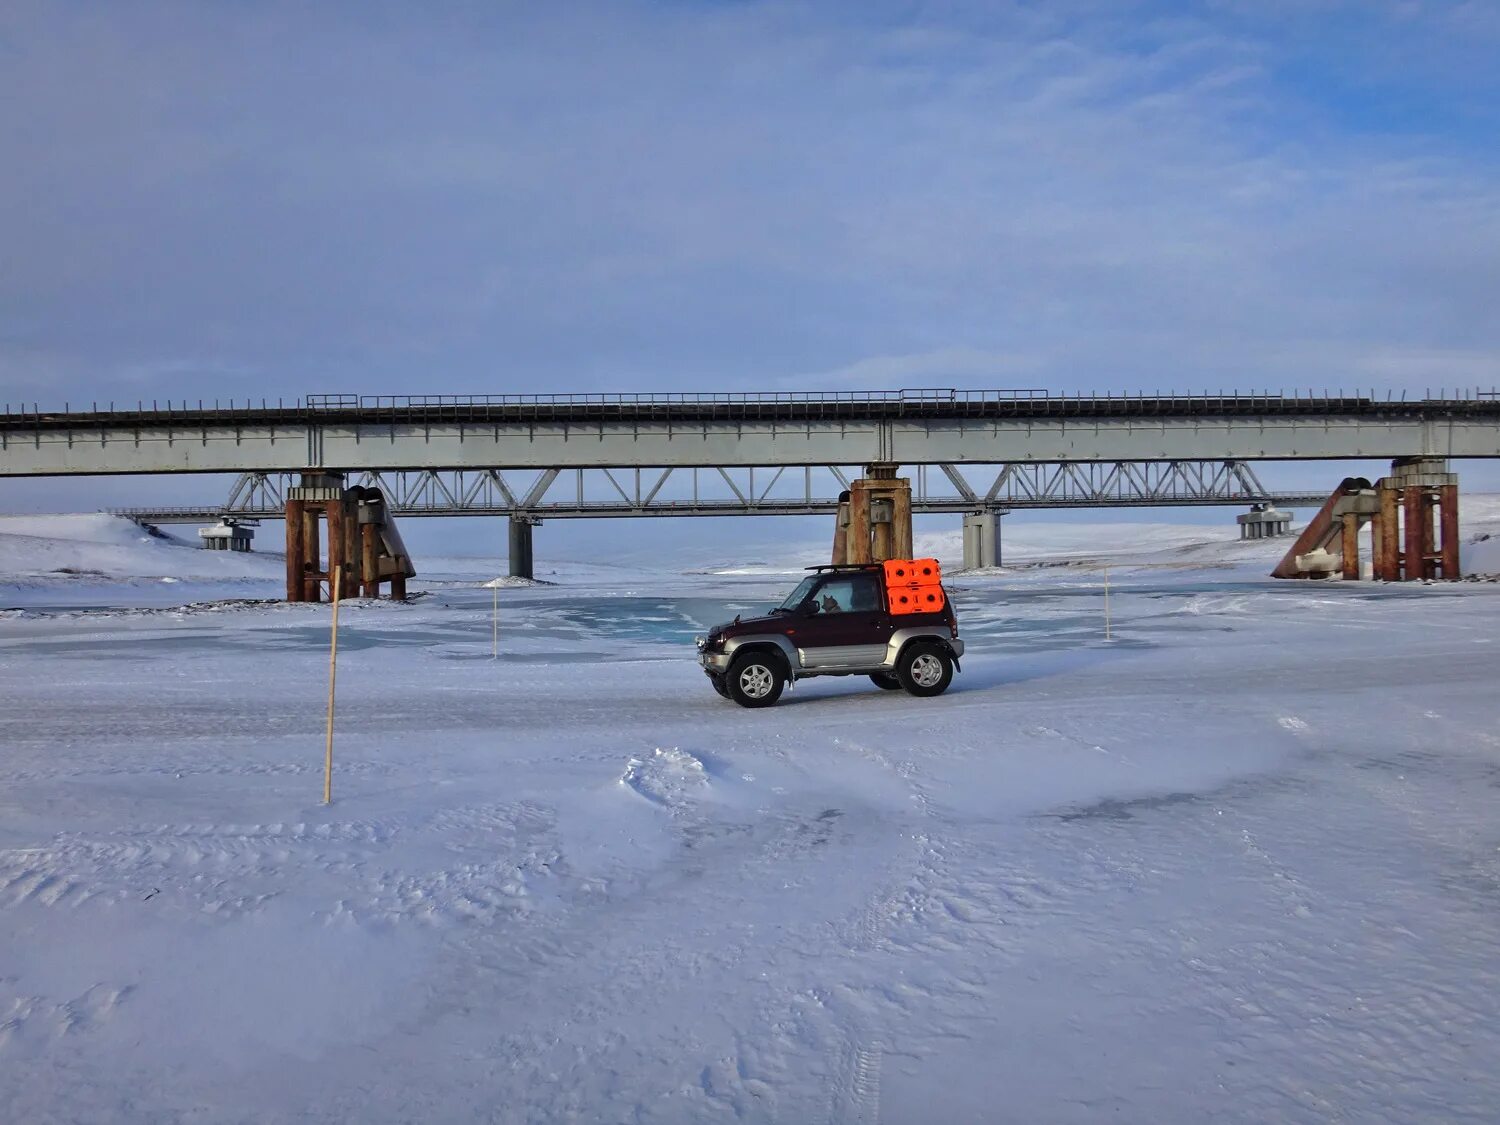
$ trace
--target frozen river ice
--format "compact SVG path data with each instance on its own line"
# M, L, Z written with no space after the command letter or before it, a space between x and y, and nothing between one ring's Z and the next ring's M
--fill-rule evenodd
M743 711L716 697L694 663L690 637L716 620L771 603L783 581L642 575L501 592L501 657L491 660L490 590L439 584L412 606L347 605L341 651L335 804L320 806L327 609L249 603L174 609L120 591L16 592L0 622L0 1118L9 1121L649 1121L927 1122L1149 1120L1494 1120L1500 1116L1500 740L1496 587L1275 584L1243 569L1117 575L1113 640L1104 641L1100 576L1064 569L955 582L969 657L947 696L921 701L852 679L805 682L768 712Z

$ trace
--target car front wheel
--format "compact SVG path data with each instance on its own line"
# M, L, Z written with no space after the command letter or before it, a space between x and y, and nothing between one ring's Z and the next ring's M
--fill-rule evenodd
M726 684L730 697L739 705L752 708L769 706L775 703L783 690L785 674L780 661L772 657L753 652L739 657L732 663L726 678Z
M952 660L948 653L937 645L920 643L909 646L903 653L898 663L897 672L901 686L910 694L920 697L929 697L938 695L945 691L951 682L953 673Z

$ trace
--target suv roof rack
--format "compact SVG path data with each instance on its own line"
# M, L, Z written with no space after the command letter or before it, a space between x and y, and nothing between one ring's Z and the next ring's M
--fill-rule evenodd
M881 568L882 564L873 562L861 564L825 564L807 567L806 570L818 572L844 570L857 571L877 569Z

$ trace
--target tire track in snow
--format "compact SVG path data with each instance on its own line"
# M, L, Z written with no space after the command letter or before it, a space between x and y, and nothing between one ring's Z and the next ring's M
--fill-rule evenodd
M882 879L855 918L848 932L848 944L857 952L876 955L888 950L891 931L910 905L913 895L936 880L938 852L925 831L910 834L911 846L903 849L901 858L887 867ZM885 1045L870 1027L866 1016L856 1011L844 1027L846 1045L831 1090L827 1119L830 1125L873 1125L880 1117L880 1084ZM895 762L881 751L846 738L835 738L833 743L874 762L901 778L922 821L931 820L934 814L926 794L916 779L916 766L910 761Z
M857 1035L851 1035L843 1055L838 1073L830 1091L830 1103L827 1115L828 1125L876 1125L880 1116L880 1088L883 1047L878 1041L861 1041Z
M79 908L91 903L115 903L131 898L149 899L165 893L205 913L230 917L254 911L280 893L288 866L312 866L326 873L350 870L370 851L385 847L399 829L386 823L357 821L326 824L290 823L240 824L161 824L97 835L62 833L43 846L0 850L0 909L34 905L50 908Z
M593 892L568 898L548 929L523 924L507 929L504 953L494 950L482 929L454 935L471 971L433 990L429 1003L433 1014L493 1001L512 1013L505 1030L484 1048L489 1055L519 1060L509 1079L522 1089L549 1090L565 1083L576 1106L646 1104L656 1095L628 1077L640 1069L642 1045L619 1017L643 1007L651 1012L661 996L720 997L728 1012L758 993L726 992L726 985L767 938L765 925L749 925L732 909L693 910L699 926L690 939L660 922L709 889L730 900L764 901L802 885L807 873L828 868L823 850L853 837L842 810L746 801L732 791L752 778L726 775L715 760L675 748L635 754L617 778L619 799L650 806L677 847L656 868L600 875ZM805 1012L799 972L809 953L788 950L789 978L743 982L766 990L736 1021L735 1047L700 1063L693 1054L702 1044L684 1040L671 1055L674 1062L695 1064L680 1076L700 1120L736 1118L820 1121L837 1085L838 1121L876 1121L882 1049L861 1032L850 1037L845 1009ZM777 1103L779 1093L800 1087L789 1077L809 1065L822 1069L818 1089L793 1109ZM601 967L581 988L577 975L580 964ZM834 913L820 941L838 940Z

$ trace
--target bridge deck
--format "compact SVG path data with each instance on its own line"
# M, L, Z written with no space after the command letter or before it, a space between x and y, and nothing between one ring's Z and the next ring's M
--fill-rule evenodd
M756 395L314 396L291 405L189 404L72 412L12 411L0 417L0 476L408 470L553 469L664 466L782 466L1063 463L1500 457L1500 397L1486 391L1459 398L1399 399L1341 395L1053 396L1039 391L923 391Z
M168 427L222 428L333 425L685 423L720 422L807 422L947 419L958 420L1316 417L1431 419L1455 418L1500 419L1500 395L1480 391L1468 397L1414 399L1335 395L1055 396L1042 391L994 391L849 392L721 395L315 396L291 404L225 405L185 402L54 411L6 405L0 429L11 432Z

